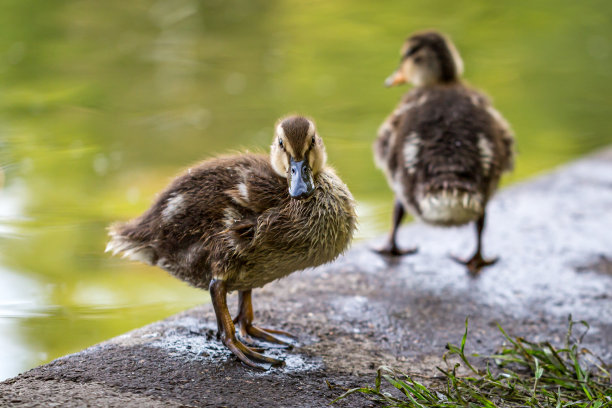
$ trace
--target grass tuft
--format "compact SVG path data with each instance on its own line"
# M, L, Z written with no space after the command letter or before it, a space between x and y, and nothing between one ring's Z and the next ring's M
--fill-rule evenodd
M437 368L443 375L431 378L427 385L417 382L411 375L383 366L378 369L374 387L351 388L332 402L340 400L354 394L364 394L373 401L387 407L555 407L612 408L612 384L610 374L601 360L586 349L579 347L589 327L585 321L575 322L570 315L564 348L556 348L549 342L532 342L519 337L511 337L498 325L500 331L508 342L502 346L497 354L486 356L474 355L486 368L478 369L467 357L464 350L468 332L468 319L465 323L465 331L459 346L449 343L443 358L449 369ZM582 325L585 329L578 337L574 337L575 325ZM468 374L457 375L462 363ZM448 357L458 358L461 363L450 364ZM382 384L393 386L390 390Z

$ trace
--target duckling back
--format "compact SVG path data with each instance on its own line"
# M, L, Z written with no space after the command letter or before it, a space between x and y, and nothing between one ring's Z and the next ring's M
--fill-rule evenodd
M415 88L410 91L390 117L384 122L379 131L379 137L374 146L376 161L385 172L396 195L413 214L430 223L444 225L460 225L476 219L482 215L488 200L495 190L502 171L511 167L511 135L505 123L484 96L459 84Z

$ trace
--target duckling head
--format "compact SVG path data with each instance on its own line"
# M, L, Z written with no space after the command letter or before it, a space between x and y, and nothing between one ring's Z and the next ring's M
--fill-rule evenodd
M389 87L409 82L416 86L425 86L458 81L463 72L463 62L453 43L446 37L437 31L427 31L414 34L408 38L401 49L400 67L390 76L385 80L385 85Z
M281 176L287 179L289 193L292 198L301 199L309 197L315 191L315 176L324 168L326 161L326 153L322 140L318 135L313 121L301 116L289 116L278 121L275 127L275 133L271 148L271 164L275 171Z

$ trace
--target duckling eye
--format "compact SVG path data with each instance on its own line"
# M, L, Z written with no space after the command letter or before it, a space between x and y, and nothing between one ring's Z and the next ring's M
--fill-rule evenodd
M417 64L419 64L423 61L423 57L419 56L418 56L414 58L414 62Z
M283 149L284 149L284 145L282 139L279 139L279 146Z
M311 145L314 146L315 144L315 136L312 136Z

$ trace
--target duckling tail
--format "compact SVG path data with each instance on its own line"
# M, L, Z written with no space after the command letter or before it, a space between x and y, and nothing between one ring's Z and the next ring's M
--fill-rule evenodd
M123 224L114 224L109 229L109 236L111 238L106 247L105 252L111 252L113 256L121 253L122 257L152 265L155 265L157 260L157 255L154 249L145 243L136 241L130 238L128 234L126 234L126 226Z
M472 189L461 188L445 185L446 188L431 190L419 195L417 202L418 202L421 217L424 221L440 225L461 225L471 221L475 220L483 214L485 205L485 200L482 194Z

